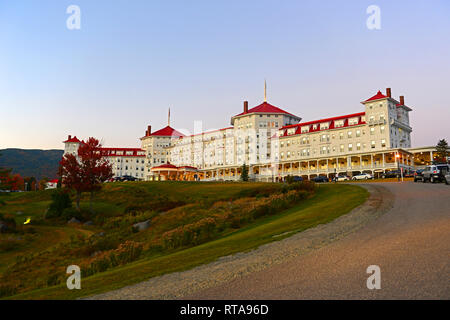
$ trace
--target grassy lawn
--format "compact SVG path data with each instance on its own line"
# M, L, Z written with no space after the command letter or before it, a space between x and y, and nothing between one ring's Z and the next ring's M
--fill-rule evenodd
M124 286L140 282L156 276L172 272L186 270L215 260L219 257L250 250L267 243L282 239L293 234L318 225L329 222L342 215L347 213L365 201L369 193L363 188L349 184L325 184L319 186L315 194L297 205L278 214L261 218L235 231L228 233L221 238L188 248L182 248L167 254L162 253L141 259L137 261L88 277L82 278L82 290L67 290L65 283L55 286L27 292L11 297L13 299L73 299L120 288ZM168 183L159 185L149 184L147 189L143 191L137 185L129 184L126 188L136 188L135 193L142 193L169 194L170 201L183 201L187 198L194 202L224 199L230 199L249 191L256 186L263 188L268 184L240 184L212 183L205 188L205 184L178 183L177 187L180 191L171 194L173 187ZM103 203L113 203L120 207L124 205L120 190L123 186L110 186L108 192L103 192L99 199Z

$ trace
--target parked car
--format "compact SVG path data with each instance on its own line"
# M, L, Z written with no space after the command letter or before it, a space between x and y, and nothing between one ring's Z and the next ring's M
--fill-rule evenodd
M445 181L445 176L449 171L449 165L447 164L436 164L434 165L430 165L426 167L422 174L423 174L423 180L421 181L425 182L429 181L432 183Z
M417 172L413 170L409 170L403 173L403 177L407 178L411 178L415 177L416 173Z
M329 179L327 177L323 176L319 176L312 178L312 182L313 181L317 183L325 182L329 182Z
M401 176L401 171L399 170L391 170L393 171L388 171L382 174L381 176L383 179L388 178L397 178Z
M448 186L450 183L450 171L448 172L447 173L444 177L445 177L445 182Z
M124 182L125 181L135 181L138 179L132 176L126 175L125 176L118 177L117 176L116 181Z
M419 169L414 172L414 182L416 182L420 180L421 181L423 181L423 173L424 169Z
M338 181L348 181L351 179L347 176L343 175L340 175L336 177L335 180Z
M352 177L352 180L364 180L373 179L373 176L371 174L365 173L361 173L363 174L359 174Z
M292 182L302 182L303 180L304 179L300 176L293 176L292 180L294 181Z

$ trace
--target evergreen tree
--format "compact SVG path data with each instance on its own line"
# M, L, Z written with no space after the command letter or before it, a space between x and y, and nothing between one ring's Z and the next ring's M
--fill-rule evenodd
M436 151L438 159L439 162L443 162L447 163L447 158L449 155L449 151L448 153L449 146L446 140L445 139L441 139L436 146Z
M249 180L248 169L247 165L244 163L242 167L241 174L241 180L243 181L247 181Z

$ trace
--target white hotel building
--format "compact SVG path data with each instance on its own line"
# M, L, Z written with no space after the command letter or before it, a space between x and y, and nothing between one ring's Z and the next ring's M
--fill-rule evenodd
M384 94L379 91L372 97L362 102L363 108L361 112L313 121L302 122L300 117L267 103L266 98L262 104L250 109L245 101L243 111L231 118L231 126L222 129L186 136L169 125L152 133L150 125L141 139L141 149L119 148L105 148L105 154L112 162L115 176L131 175L144 180L239 180L243 163L249 166L249 178L258 181L274 181L282 179L288 175L296 175L308 179L318 175L333 176L337 174L353 175L364 171L375 175L400 168L411 170L414 166L427 164L433 157L432 148L411 149L411 128L409 120L409 113L412 109L406 106L403 95L397 100L392 97L390 87ZM70 137L65 143L65 152L75 152L80 142Z

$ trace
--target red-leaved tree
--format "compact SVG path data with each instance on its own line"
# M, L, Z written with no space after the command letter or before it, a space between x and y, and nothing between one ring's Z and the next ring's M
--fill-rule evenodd
M71 189L76 192L76 206L79 211L80 208L79 204L82 192L90 192L90 209L92 213L92 205L94 194L95 192L100 190L103 182L109 179L113 176L111 164L103 156L101 152L101 145L97 139L91 137L85 143L81 143L78 152L78 157L72 154L68 154L64 156L60 163L59 174L61 176L62 182L65 188Z

